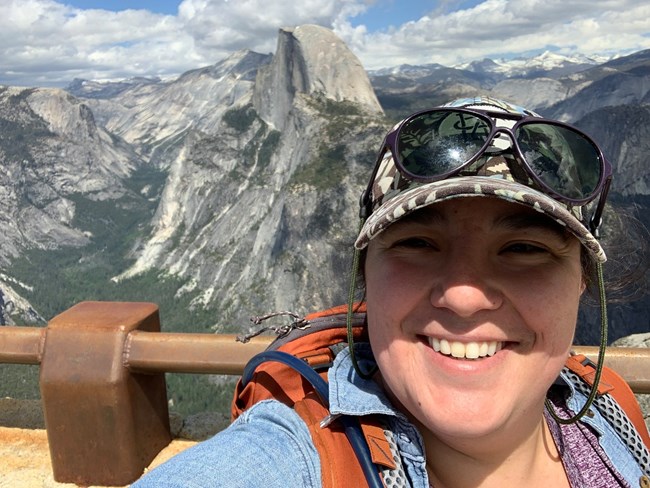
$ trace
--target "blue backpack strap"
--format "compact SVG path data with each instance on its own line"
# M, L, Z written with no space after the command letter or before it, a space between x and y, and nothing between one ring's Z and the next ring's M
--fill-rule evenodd
M327 382L310 366L304 361L286 352L274 350L275 351L265 351L253 357L246 366L241 380L244 386L250 382L257 367L268 361L273 361L282 363L296 371L311 384L325 407L329 409L329 387ZM370 488L385 488L377 469L372 461L371 454L358 420L354 417L348 416L341 416L337 418L343 425L346 436L352 447L360 464Z

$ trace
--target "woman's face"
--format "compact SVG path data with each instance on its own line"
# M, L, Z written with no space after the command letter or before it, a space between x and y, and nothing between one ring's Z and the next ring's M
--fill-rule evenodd
M365 273L370 341L381 372L381 379L393 401L436 438L465 442L502 434L510 428L524 429L527 424L539 425L546 392L564 365L573 339L580 296L584 288L581 271L579 242L542 214L523 206L491 198L477 197L451 200L422 209L394 224L372 240L368 248Z

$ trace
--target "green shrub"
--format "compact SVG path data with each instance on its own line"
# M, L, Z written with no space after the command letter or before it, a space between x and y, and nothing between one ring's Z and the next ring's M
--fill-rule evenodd
M250 128L257 117L257 113L253 107L249 105L243 107L230 109L224 113L223 120L228 126L241 133L246 131Z
M260 169L265 169L270 162L271 158L277 147L280 141L281 135L280 131L275 130L271 130L262 143L258 153L258 163Z
M341 183L346 174L347 169L346 154L346 146L340 143L333 146L322 144L316 157L300 168L293 174L290 185L308 184L322 190L326 190L335 187Z

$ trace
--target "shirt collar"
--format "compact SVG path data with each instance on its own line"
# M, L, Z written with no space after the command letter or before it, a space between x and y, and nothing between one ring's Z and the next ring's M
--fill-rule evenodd
M382 387L375 381L371 379L364 379L358 375L354 368L349 349L345 348L337 355L328 374L330 402L330 412L334 415L350 415L359 416L373 414L380 414L396 416L403 416L392 405ZM355 348L355 357L362 371L371 371L376 365L369 343L356 343Z

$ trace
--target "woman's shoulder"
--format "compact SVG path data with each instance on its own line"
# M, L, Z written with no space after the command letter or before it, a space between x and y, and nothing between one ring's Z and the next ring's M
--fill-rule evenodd
M258 403L246 411L230 426L213 437L186 450L152 471L135 484L134 488L152 487L225 486L258 487L321 486L320 461L306 425L294 410L275 400L267 400Z

